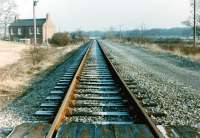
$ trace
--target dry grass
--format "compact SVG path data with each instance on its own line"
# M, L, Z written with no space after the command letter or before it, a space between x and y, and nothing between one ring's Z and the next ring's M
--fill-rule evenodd
M144 47L149 49L156 53L164 52L168 52L175 55L186 58L188 58L194 61L200 62L200 46L196 47L193 47L191 42L185 42L178 39L172 39L166 40L159 42L154 43L150 41L146 41L142 45L140 42L136 41L133 39L130 40L132 41L128 40L123 40L123 42L122 42L124 45L140 47ZM115 40L115 39L111 41L119 44L120 42L119 40ZM148 38L146 39L148 40Z
M179 44L162 44L157 47L161 48L163 50L170 52L173 54L177 55L182 57L189 58L192 60L199 62L200 60L200 47L193 47L190 45L181 43Z
M167 44L168 43L164 44L146 44L141 46L149 49L150 49L156 53L164 52L168 52L175 55L186 58L188 58L194 61L199 62L200 60L200 47L195 47L195 48L190 45L182 43ZM138 45L136 46L140 46L142 45Z
M28 87L33 79L37 77L40 74L46 72L50 68L51 68L63 60L66 55L74 49L79 48L77 47L79 46L75 45L74 46L70 46L59 48L50 47L48 48L38 48L34 49L31 47L27 48L21 52L20 59L19 59L12 64L6 66L0 69L0 109L4 108L7 104L8 103L20 96L23 95L24 89Z
M165 50L174 52L176 51L180 51L182 54L187 55L195 55L200 54L200 47L193 47L190 45L189 45L182 43L179 43L175 44L160 44L159 47Z
M12 64L18 61L21 57L21 52L28 48L30 46L23 45L19 46L19 44L14 45L16 44L9 42L0 41L0 68L4 67L10 64Z

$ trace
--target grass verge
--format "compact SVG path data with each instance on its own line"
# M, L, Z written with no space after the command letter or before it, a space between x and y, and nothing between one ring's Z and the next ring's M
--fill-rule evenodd
M0 68L0 81L1 79L0 86L0 109L2 109L7 106L6 105L14 100L19 97L26 95L25 90L30 87L33 81L38 81L44 75L45 75L56 68L58 66L63 63L66 59L70 57L70 55L80 46L76 45L73 45L69 46L56 48L54 47L43 48L45 47L35 48L31 48L31 47L25 50L22 54L22 58L15 63L11 65L9 65L3 68Z
M191 60L196 62L200 62L200 47L192 47L192 45L191 44L183 43L164 43L160 44L142 44L144 45L139 44L135 44L136 46L143 47L147 48L156 53L164 52L168 52L172 54L180 57L187 58Z

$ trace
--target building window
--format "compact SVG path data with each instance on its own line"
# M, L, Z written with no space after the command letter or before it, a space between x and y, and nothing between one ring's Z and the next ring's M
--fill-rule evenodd
M30 27L29 30L29 35L32 35L33 34L32 29L32 27Z
M18 28L18 35L22 35L22 29L20 28Z
M11 35L14 35L14 32L12 27L10 30Z
M40 34L40 29L41 28L37 27L37 34Z

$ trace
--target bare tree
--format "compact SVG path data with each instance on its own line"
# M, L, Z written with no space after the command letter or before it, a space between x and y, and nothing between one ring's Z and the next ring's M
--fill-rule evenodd
M0 6L0 27L1 25L4 29L4 38L8 37L7 36L7 28L9 24L13 21L14 17L16 14L16 5L14 1L12 0L0 0L1 5Z

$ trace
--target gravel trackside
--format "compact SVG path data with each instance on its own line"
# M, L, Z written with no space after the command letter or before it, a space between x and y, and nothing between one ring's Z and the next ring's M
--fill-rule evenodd
M145 97L149 97L145 100L153 101L156 102L159 106L147 108L148 111L152 111L161 112L167 116L161 117L157 117L155 118L159 124L170 125L182 125L196 127L200 128L200 64L164 52L156 53L144 48L140 48L132 46L122 46L109 42L104 42L104 48L108 51L111 61L116 65L117 69L120 73L124 79L129 78L134 79L137 83L141 89L145 90Z

